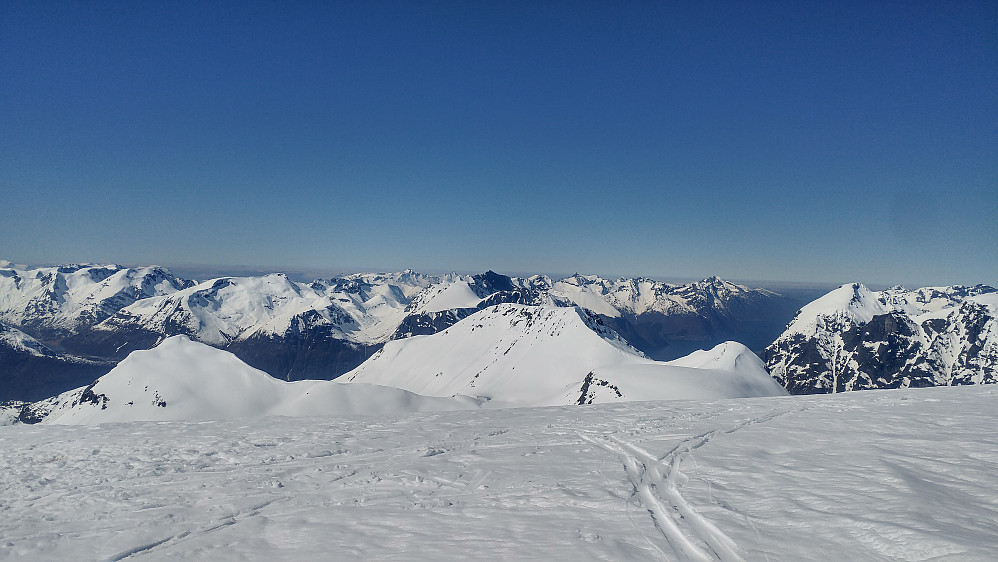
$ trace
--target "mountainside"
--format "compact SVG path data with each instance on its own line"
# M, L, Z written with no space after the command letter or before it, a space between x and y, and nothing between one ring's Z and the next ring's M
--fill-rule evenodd
M29 330L38 337L54 340L88 330L126 306L147 298L170 294L193 285L192 281L175 277L168 270L158 267L127 268L117 265L73 265L30 269L0 268L0 321L23 330Z
M783 392L767 374L760 360L744 347L731 341L701 355L666 364L648 359L602 322L599 316L583 308L500 304L478 311L441 332L389 342L369 360L340 379L345 383L363 382L397 387L431 396L472 395L504 405L529 406L575 404L629 400L675 399L778 395Z
M297 416L364 414L395 414L419 411L438 411L475 408L478 404L467 398L439 398L419 396L403 390L371 385L343 385L328 381L301 381L292 383L281 381L247 365L231 354L191 340L184 336L175 336L165 340L153 350L135 351L108 373L89 386L65 393L49 401L50 411L43 423L66 424L86 424L125 421L207 420L274 415Z
M252 277L232 277L210 280L169 295L142 300L119 310L81 338L93 353L120 357L133 350L150 348L167 336L186 335L198 341L232 351L251 364L285 380L330 379L360 364L401 322L410 298L434 282L435 278L408 271L396 274L364 274L304 283L293 281L281 274Z
M0 401L34 401L49 397L71 388L87 384L110 370L114 364L58 353L21 331L0 322Z
M765 350L766 365L774 377L794 395L868 389L998 383L998 292L992 287L981 285L970 287L931 287L909 290L899 287L877 292L857 283L842 286L802 308L781 336Z

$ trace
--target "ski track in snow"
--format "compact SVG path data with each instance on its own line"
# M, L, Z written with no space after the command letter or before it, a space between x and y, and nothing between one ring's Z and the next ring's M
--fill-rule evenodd
M991 560L998 547L998 409L998 388L966 387L700 402L653 402L385 416L244 419L213 422L135 422L85 426L14 426L0 428L0 560L146 560L425 559L732 560Z
M720 433L731 434L749 425L763 423L792 412L784 411L745 421L729 429L716 429L687 438L661 457L657 457L639 446L611 435L603 436L594 436L578 433L581 438L617 455L623 463L625 471L634 489L634 493L646 506L656 526L662 533L678 556L691 560L710 560L715 557L723 561L744 561L745 552L709 519L705 517L683 497L679 489L681 483L686 477L679 468L684 458L703 446ZM706 545L710 554L697 545L697 541ZM680 526L684 522L690 532L684 533Z

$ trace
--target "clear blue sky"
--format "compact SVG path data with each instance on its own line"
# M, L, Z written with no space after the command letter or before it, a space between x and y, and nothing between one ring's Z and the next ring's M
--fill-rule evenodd
M222 264L290 268L532 271L804 281L925 284L998 282L998 3L994 2L246 2L39 2L0 2L0 257L25 264L82 261L173 264Z

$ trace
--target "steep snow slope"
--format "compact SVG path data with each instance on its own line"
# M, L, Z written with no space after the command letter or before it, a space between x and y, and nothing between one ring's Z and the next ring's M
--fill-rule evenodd
M692 361L675 365L647 360L590 312L580 308L548 307L502 304L477 312L440 333L390 342L370 359L340 379L344 383L361 382L393 386L432 396L474 395L508 405L548 405L643 399L676 399L776 395L782 393L757 360L723 361L718 357L751 356L751 352L737 344L720 345L712 352L718 359L705 358L699 362L711 364L711 368L701 368Z
M857 283L842 286L802 308L786 330L765 352L767 366L778 381L794 394L882 388L992 383L998 382L998 299L994 288L981 285L973 287L929 287L911 291L898 287L876 293Z
M326 381L283 382L247 365L231 354L191 340L184 336L175 336L167 339L153 350L136 351L89 387L69 392L55 399L55 407L44 423L83 424L143 420L203 420L274 415L302 416L330 414L375 414L462 409L478 407L474 401L464 398L434 398L419 396L402 390L371 385L346 386Z
M801 308L786 329L785 334L801 334L807 336L812 335L832 318L843 324L865 324L876 316L884 314L893 308L880 300L880 294L870 291L865 285L857 283L843 285Z
M0 427L0 558L16 560L465 560L470 557L503 560L936 560L991 561L998 550L998 432L998 387L979 386L701 402L638 402L571 407L419 414L400 417L338 417L245 419L213 422L140 422L77 427L43 425Z

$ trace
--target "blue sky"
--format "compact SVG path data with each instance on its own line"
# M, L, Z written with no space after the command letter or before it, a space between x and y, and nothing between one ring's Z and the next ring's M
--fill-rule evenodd
M342 270L395 269L572 273L806 281L926 284L998 282L998 5L994 2L505 2L247 2L1 3L0 20L0 257L22 263L101 262L230 265Z

